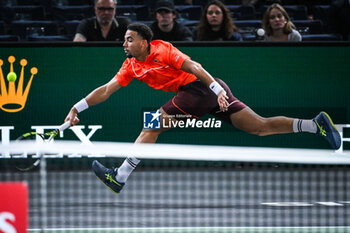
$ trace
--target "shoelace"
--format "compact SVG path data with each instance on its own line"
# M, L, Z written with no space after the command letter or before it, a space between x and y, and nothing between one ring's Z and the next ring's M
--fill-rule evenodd
M326 131L327 130L324 130L322 126L319 125L317 121L315 121L316 124L320 131L320 133L321 135L326 137L327 136Z

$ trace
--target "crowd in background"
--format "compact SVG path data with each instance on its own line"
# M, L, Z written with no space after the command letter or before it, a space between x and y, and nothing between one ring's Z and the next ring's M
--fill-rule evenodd
M154 39L160 39L168 41L254 41L258 40L271 41L308 41L327 40L346 41L350 40L350 0L245 0L132 0L71 0L0 0L0 41L75 41L79 42L88 41L123 41L127 25L133 22L141 22L149 25L154 34Z

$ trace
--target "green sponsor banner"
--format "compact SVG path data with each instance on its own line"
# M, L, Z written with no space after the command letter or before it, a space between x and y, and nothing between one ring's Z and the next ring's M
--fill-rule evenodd
M312 118L324 109L330 114L336 124L350 124L350 44L330 45L325 44L296 46L290 45L274 45L247 44L227 46L201 45L192 46L180 44L178 48L200 64L215 77L223 79L230 87L234 95L258 113L264 116L282 115L300 118ZM38 71L34 76L23 109L17 112L10 112L0 109L1 140L3 144L8 140L15 140L21 133L45 126L52 126L62 124L71 106L97 87L104 84L114 77L125 59L125 55L121 45L86 46L67 44L68 46L38 45L19 47L0 47L0 53L2 77L1 89L5 83L8 92L9 84L6 77L11 70L11 62L18 79L14 83L16 92L0 96L1 106L13 109L19 107L12 100L23 101L24 97L17 92L20 81L22 65L28 63L24 66L23 89L24 93L31 76L31 67L36 67ZM106 101L79 114L81 128L76 132L70 130L64 131L64 139L81 140L76 134L85 134L85 140L132 142L136 139L143 127L143 111L152 109L156 110L176 94L155 90L135 79L126 87L121 89ZM328 144L322 139L306 133L260 137L242 132L224 123L221 129L181 129L171 130L160 135L158 143L167 143L245 146L289 147L302 148L329 148ZM8 62L11 55L16 61Z

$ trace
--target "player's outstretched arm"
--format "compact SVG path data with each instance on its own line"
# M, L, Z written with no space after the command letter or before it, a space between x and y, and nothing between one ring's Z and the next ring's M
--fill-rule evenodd
M203 82L209 86L211 83L215 81L213 77L198 63L194 61L188 59L184 61L182 65L181 70L185 71L185 72L193 74Z
M198 63L194 61L188 59L183 62L181 69L182 70L188 73L192 73L193 74L204 83L209 86L212 91L218 96L218 103L222 111L227 111L227 108L229 104L227 100L228 98L226 92L204 68Z
M103 102L108 99L110 95L118 90L122 87L115 78L113 78L107 83L99 87L94 90L84 98L77 103L73 106L65 119L65 121L71 121L71 124L74 125L78 123L79 121L77 117L77 114L82 111L83 111L89 107L100 103Z

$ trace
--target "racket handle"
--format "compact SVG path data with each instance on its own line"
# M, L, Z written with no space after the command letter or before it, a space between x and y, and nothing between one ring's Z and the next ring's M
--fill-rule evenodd
M63 131L68 128L72 126L71 125L70 121L66 121L66 122L59 126L58 130L61 131ZM78 119L76 116L75 120Z
M71 125L70 121L66 121L66 122L59 126L58 130L61 131L63 131L71 126Z

